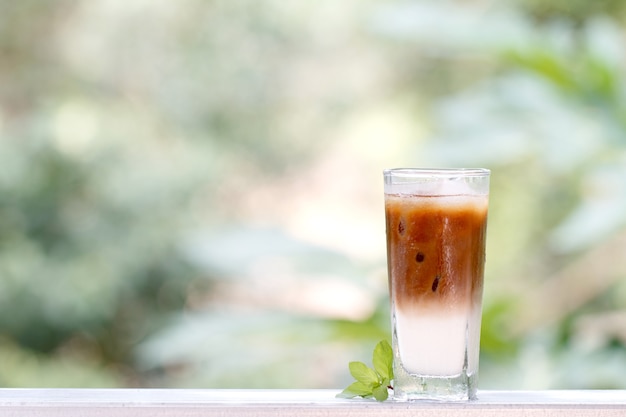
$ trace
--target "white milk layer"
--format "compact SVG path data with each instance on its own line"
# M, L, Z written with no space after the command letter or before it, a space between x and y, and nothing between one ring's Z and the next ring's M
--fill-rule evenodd
M479 314L462 311L453 313L437 314L437 312L411 311L407 313L396 311L396 329L399 352L403 366L409 373L432 376L454 376L462 373L465 360L466 344L468 348L468 373L473 373L477 367L478 357L478 348L480 329L480 309L476 309Z

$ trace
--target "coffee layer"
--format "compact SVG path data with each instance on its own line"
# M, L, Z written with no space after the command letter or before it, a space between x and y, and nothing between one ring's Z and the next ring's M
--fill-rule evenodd
M411 310L416 307L429 309L434 308L447 310L468 309L473 303L480 305L485 257L485 240L487 216L487 197L482 195L435 196L399 195L386 194L385 201L388 260L390 287L396 308Z

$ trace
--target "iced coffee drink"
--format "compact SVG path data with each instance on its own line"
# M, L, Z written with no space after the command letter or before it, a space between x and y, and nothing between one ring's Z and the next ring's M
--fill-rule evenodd
M475 396L478 362L487 216L489 171L480 169L444 170L426 170L398 169L385 171L385 205L388 265L393 334L395 386L394 397L401 399L470 399Z

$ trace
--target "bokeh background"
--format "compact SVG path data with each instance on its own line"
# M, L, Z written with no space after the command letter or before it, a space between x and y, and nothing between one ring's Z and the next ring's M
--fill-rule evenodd
M506 0L343 0L293 1L267 0L0 1L0 387L38 387L340 388L349 382L348 360L368 361L374 344L389 334L381 169L402 166L481 166L493 170L481 359L481 389L626 388L626 8L623 0Z

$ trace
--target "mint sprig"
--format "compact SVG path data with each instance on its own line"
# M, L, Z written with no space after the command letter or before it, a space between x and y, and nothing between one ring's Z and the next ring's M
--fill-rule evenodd
M337 395L338 398L347 398L349 399L357 397L368 398L373 398L379 401L384 401L388 398L389 388L393 389L391 385L393 378L393 355L392 348L385 339L377 344L374 350L372 362L374 367L370 368L364 362L355 361L349 363L349 368L351 375L357 380L354 382Z

